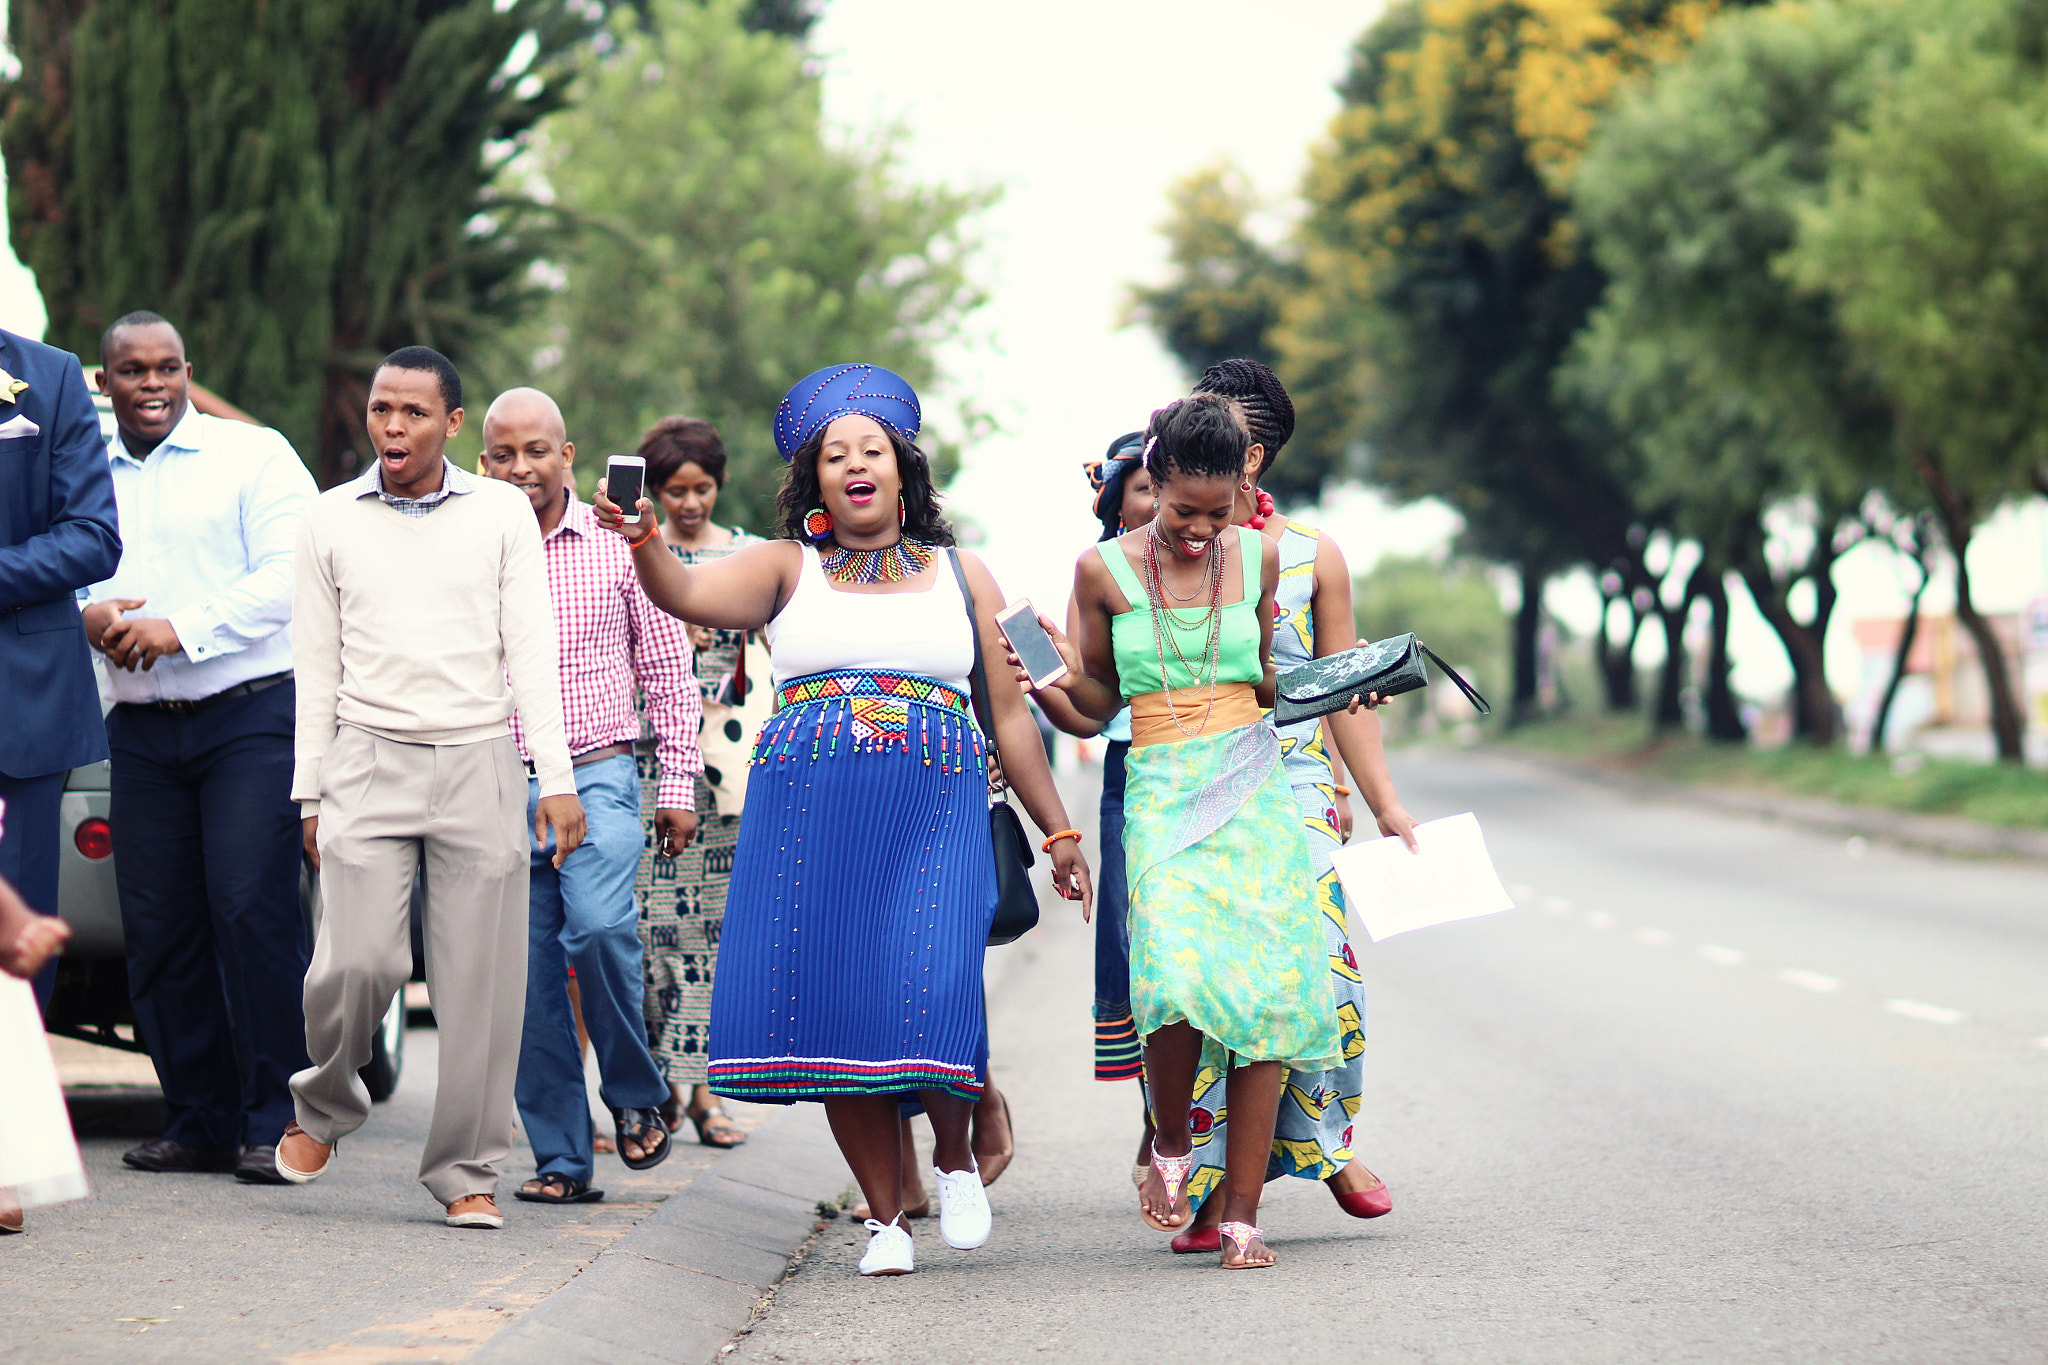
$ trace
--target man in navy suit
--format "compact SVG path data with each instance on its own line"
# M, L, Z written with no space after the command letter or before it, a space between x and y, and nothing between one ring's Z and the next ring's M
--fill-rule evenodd
M113 575L121 554L114 493L98 418L75 356L0 329L0 557L0 791L7 813L0 845L0 872L38 912L55 913L63 778L70 769L108 757L106 733L76 591ZM37 980L39 1000L47 1001L54 970L47 966Z

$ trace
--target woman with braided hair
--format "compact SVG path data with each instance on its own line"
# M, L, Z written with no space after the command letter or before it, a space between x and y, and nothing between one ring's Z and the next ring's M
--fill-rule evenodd
M1341 1050L1314 899L1314 874L1274 730L1261 716L1275 683L1270 658L1279 555L1259 534L1233 525L1248 441L1226 401L1198 394L1153 413L1143 448L1160 506L1149 526L1099 543L1076 564L1077 641L1044 620L1069 669L1054 684L1082 714L1105 723L1129 702L1133 739L1127 756L1124 839L1130 936L1130 993L1156 1127L1139 1208L1148 1226L1171 1233L1190 1220L1187 1178L1196 1161L1188 1117L1199 1077L1223 1076L1234 1118L1221 1202L1221 1266L1232 1269L1270 1267L1275 1259L1256 1224L1284 1071L1320 1072L1341 1064Z
M1350 944L1344 895L1330 856L1350 834L1352 822L1344 774L1348 769L1384 836L1398 836L1414 847L1413 819L1401 805L1385 759L1377 715L1368 707L1279 728L1281 753L1313 860L1318 908L1342 1034L1342 1063L1328 1068L1296 1068L1285 1078L1267 1175L1321 1179L1347 1213L1362 1218L1380 1217L1393 1207L1386 1185L1353 1155L1354 1123L1364 1095L1365 993L1357 960ZM1258 484L1294 431L1294 407L1276 374L1254 360L1232 359L1208 368L1194 391L1227 399L1246 430L1249 446L1232 520L1259 531L1278 553L1279 571L1273 661L1282 671L1353 646L1355 638L1349 569L1338 546L1312 526L1282 515ZM1208 1196L1223 1180L1226 1137L1201 1144L1189 1186L1201 1208L1190 1230L1173 1239L1175 1252L1215 1251L1224 1210ZM1223 1082L1205 1074L1208 1083L1194 1099L1195 1125L1226 1134Z

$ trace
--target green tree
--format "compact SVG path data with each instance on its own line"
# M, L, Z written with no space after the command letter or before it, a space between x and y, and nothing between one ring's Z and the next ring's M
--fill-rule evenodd
M1160 228L1168 241L1171 267L1168 282L1158 287L1136 286L1130 292L1129 320L1146 323L1193 376L1227 357L1253 358L1274 367L1281 361L1269 340L1289 296L1301 287L1303 275L1294 261L1261 241L1248 222L1260 206L1243 174L1228 163L1217 163L1183 178L1169 190L1169 215ZM1341 471L1327 445L1295 452L1274 468L1266 486L1284 499L1316 499L1326 481Z
M1483 566L1470 561L1437 562L1427 556L1387 556L1381 559L1372 570L1353 579L1354 614L1361 639L1380 639L1411 631L1421 634L1433 651L1457 668L1483 695L1494 696L1509 674L1505 654L1507 616ZM1385 712L1390 723L1409 729L1422 710L1419 697Z
M589 451L631 450L654 419L681 410L715 423L733 459L722 516L765 529L782 468L770 434L774 407L791 383L819 366L858 358L886 365L921 387L933 377L933 349L982 298L966 276L966 220L990 195L903 184L889 148L870 154L843 148L828 136L821 117L818 84L799 45L779 36L748 31L734 0L653 0L656 22L646 29L615 19L611 53L586 65L574 104L546 125L543 169L561 204L587 224L546 322L547 360L535 381L560 396L577 442Z
M1797 279L1834 301L1845 329L1892 403L1908 454L1929 492L1956 569L1956 612L1974 639L1988 682L1999 758L2022 763L2024 718L2003 644L1974 601L1967 554L1977 526L2004 501L2031 489L2048 460L2048 196L2048 94L2038 7L2025 4L2006 14L1979 6L1991 21L1970 31L1922 34L1909 65L1881 89L1866 124L1841 133L1825 200L1806 209L1790 268Z
M1518 566L1524 607L1517 615L1513 715L1531 715L1537 696L1536 645L1542 586L1552 573L1572 562L1636 564L1640 548L1627 534L1640 515L1597 451L1567 423L1550 390L1550 373L1600 291L1599 271L1571 242L1566 204L1544 178L1519 121L1517 89L1530 34L1522 6L1488 0L1413 0L1393 7L1359 41L1330 141L1314 154L1307 181L1306 287L1294 298L1278 334L1284 374L1296 388L1303 448L1335 458L1361 440L1369 454L1367 477L1402 498L1439 497L1465 517L1464 549Z
M1827 686L1823 645L1835 597L1832 563L1858 533L1865 492L1897 472L1886 405L1853 356L1829 301L1791 286L1776 264L1795 241L1800 212L1824 195L1832 137L1866 108L1876 76L1910 31L1898 6L1824 3L1723 16L1685 57L1662 68L1607 113L1574 178L1574 208L1610 284L1558 379L1562 393L1599 415L1642 501L1665 509L1674 530L1702 547L1700 589L1711 602L1721 573L1736 571L1784 645L1795 674L1795 731L1822 744L1838 737L1838 710ZM1790 507L1803 510L1812 532L1808 545L1774 553L1764 517ZM1677 679L1667 668L1659 719L1675 720ZM1724 738L1740 736L1731 703L1709 712ZM1791 608L1795 586L1811 586L1815 610L1803 621ZM1667 643L1678 649L1683 613L1666 617ZM1716 605L1717 653L1725 658L1725 607Z
M539 118L559 105L566 80L557 59L590 31L581 6L556 0L12 0L9 37L22 71L1 90L12 244L39 281L53 343L90 356L105 324L133 308L157 309L180 323L203 381L283 430L327 484L348 475L366 450L362 416L368 371L382 354L403 344L429 343L461 361L478 354L537 298L528 269L550 240L554 215L499 190L496 171Z

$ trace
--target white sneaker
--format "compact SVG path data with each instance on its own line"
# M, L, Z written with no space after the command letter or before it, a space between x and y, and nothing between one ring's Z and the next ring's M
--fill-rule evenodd
M872 1233L868 1247L859 1264L859 1272L864 1276L901 1275L915 1272L913 1238L907 1229L893 1222L886 1224L869 1218L863 1225Z
M992 1230L992 1214L976 1164L968 1170L950 1173L934 1168L939 1194L941 1236L951 1248L964 1250L978 1248L986 1242Z

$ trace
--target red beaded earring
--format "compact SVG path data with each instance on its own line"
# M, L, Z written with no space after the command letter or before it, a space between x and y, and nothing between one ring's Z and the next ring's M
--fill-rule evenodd
M1255 494L1255 512L1244 524L1254 530L1262 530L1275 511L1275 505L1271 497L1261 488L1256 489L1247 478L1241 483L1240 492Z
M828 512L820 507L811 510L807 515L804 522L805 533L812 541L821 543L831 537L834 524Z

